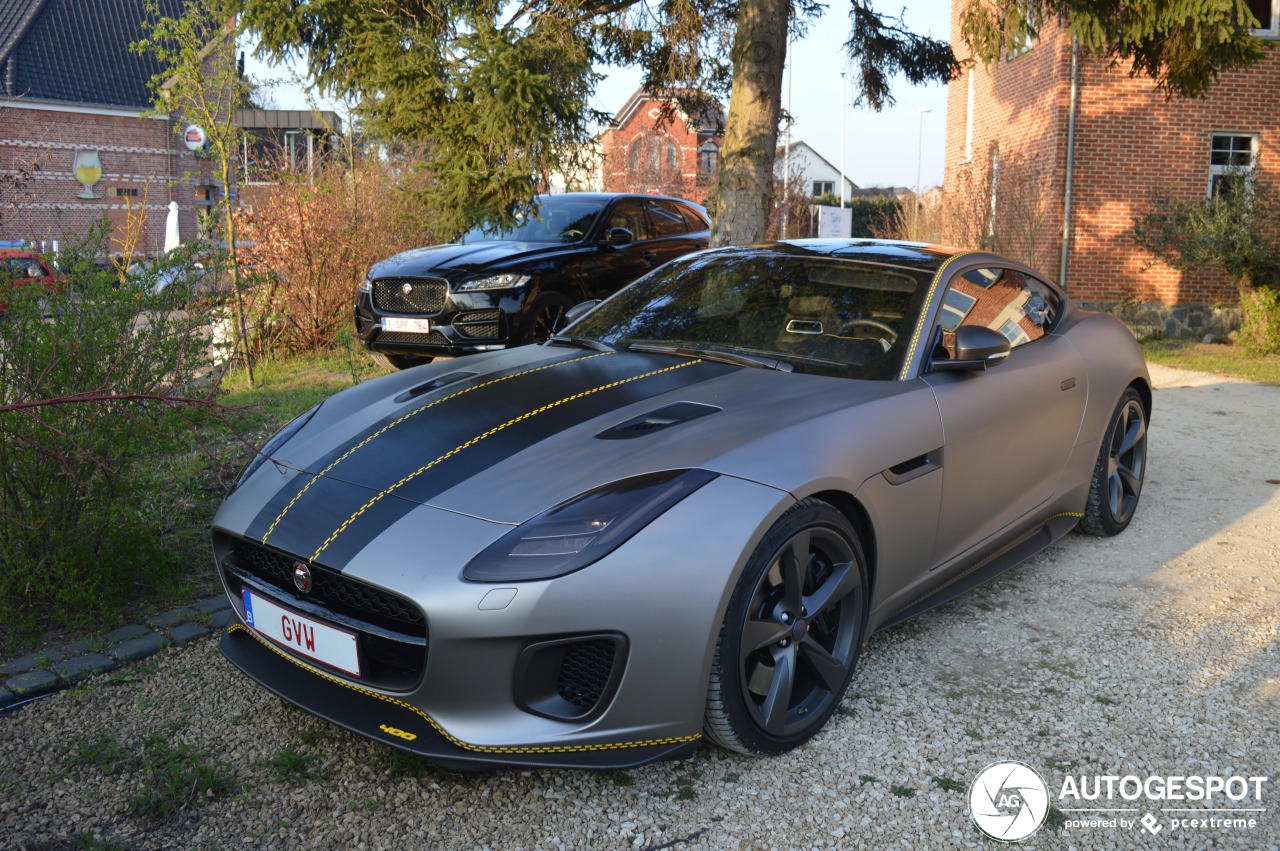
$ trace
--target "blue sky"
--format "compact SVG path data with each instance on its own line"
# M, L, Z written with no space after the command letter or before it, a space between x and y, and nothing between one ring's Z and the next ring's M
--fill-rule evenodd
M922 125L921 182L923 189L942 182L946 108L946 85L911 86L902 78L895 80L892 91L897 103L879 113L852 105L852 85L848 86L842 111L840 72L848 68L842 45L849 35L849 22L844 5L834 3L822 19L814 23L805 39L792 45L791 112L796 120L792 129L792 141L803 139L838 168L842 117L844 122L846 174L859 186L913 186L916 180L917 150ZM949 36L950 0L911 0L903 13L907 24L917 32L944 39ZM602 111L615 112L638 85L640 75L635 69L600 69L609 76L598 86L593 105ZM274 93L275 105L283 109L307 108L305 96L296 86L279 86ZM288 76L285 70L268 68L249 58L248 72L260 78ZM902 7L887 3L880 6L880 11L895 13ZM926 106L932 110L922 116L920 110ZM787 95L784 85L783 102L786 107Z

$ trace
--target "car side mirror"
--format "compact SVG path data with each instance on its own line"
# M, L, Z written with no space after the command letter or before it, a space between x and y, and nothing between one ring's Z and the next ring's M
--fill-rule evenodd
M601 299L591 299L575 305L567 310L564 315L564 325L566 326L575 322L590 313L601 303Z
M951 359L940 359L936 358L931 361L931 368L936 371L978 371L985 370L1006 360L1011 352L1011 342L1002 334L984 326L962 325L956 328L955 337L955 357Z
M629 229L621 227L613 227L608 230L606 238L606 244L613 247L623 247L630 244L634 241L634 237L632 233Z

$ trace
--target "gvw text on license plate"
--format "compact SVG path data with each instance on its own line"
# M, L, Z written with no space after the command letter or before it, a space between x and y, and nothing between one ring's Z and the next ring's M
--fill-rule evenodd
M298 653L358 677L361 676L357 640L355 635L291 611L255 594L246 588L242 588L246 623L257 632Z

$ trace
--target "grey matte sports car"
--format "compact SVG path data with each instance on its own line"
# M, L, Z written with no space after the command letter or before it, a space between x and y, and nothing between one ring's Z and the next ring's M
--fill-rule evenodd
M864 638L956 596L1034 554L1077 526L1099 536L1119 533L1133 518L1144 475L1152 389L1133 337L1111 317L1084 311L1028 268L995 255L874 241L802 241L704 252L665 265L598 306L578 308L576 322L545 344L436 363L359 385L325 401L281 430L248 467L215 519L216 566L242 620L224 633L222 652L268 690L345 728L446 764L624 767L687 754L704 736L734 751L772 755L792 748L819 732L848 687Z

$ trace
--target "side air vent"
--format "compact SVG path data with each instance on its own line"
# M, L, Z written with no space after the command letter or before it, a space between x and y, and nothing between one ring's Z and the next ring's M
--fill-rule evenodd
M942 450L937 449L930 452L919 455L901 462L883 471L883 476L891 485L901 485L941 468Z
M657 409L614 426L596 435L597 439L611 440L635 438L685 422L723 410L714 406L689 402L680 402Z

